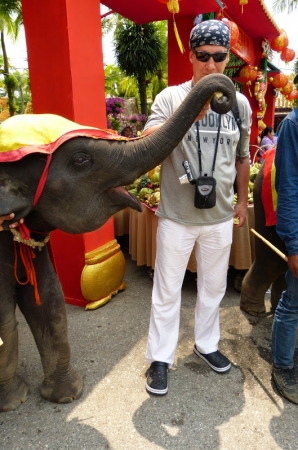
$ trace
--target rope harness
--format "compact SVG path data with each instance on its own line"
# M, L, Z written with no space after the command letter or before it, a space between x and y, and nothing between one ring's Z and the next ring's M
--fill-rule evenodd
M38 249L40 252L50 239L50 234L46 234L45 238L41 241L37 241L30 237L30 231L25 224L19 224L19 230L13 228L9 228L13 235L14 253L14 275L17 282L21 285L29 283L33 286L36 304L41 305L40 297L37 284L36 273L33 261L36 257L34 250ZM42 174L38 184L33 203L33 207L36 205L42 193L46 180L50 163L52 159L52 154L49 154ZM20 257L25 268L27 280L25 282L21 282L18 277L17 272L18 253L17 242L19 243L19 249Z

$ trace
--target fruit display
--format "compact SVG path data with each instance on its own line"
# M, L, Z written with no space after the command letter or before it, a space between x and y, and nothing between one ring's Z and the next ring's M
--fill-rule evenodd
M154 170L143 175L132 183L132 184L126 187L127 190L141 201L151 208L157 207L159 205L160 197L159 179L160 173L160 166L157 166ZM262 165L259 163L255 163L250 166L250 177L248 187L248 204L253 204L253 192L254 182L257 175ZM237 193L235 193L234 196L233 204L237 204Z
M132 184L126 187L129 193L130 193L137 197L141 201L151 208L157 207L159 203L160 197L159 179L160 173L160 166L157 166L155 169L143 175L132 183Z
M255 163L250 166L250 174L248 186L248 204L253 204L253 194L254 182L259 171L262 165L261 163ZM237 193L235 193L234 196L233 204L235 205L237 202Z

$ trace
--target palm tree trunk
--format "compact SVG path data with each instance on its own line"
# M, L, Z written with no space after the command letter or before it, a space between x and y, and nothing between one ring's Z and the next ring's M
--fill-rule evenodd
M147 101L146 86L146 79L144 75L143 77L139 77L137 78L140 96L141 113L146 115L147 117L148 113Z
M4 79L4 83L6 86L7 90L8 102L8 106L10 114L10 116L14 116L15 110L13 103L14 103L13 89L10 84L9 79L9 67L4 36L4 33L2 29L1 31L1 45L2 49L3 59L4 73L3 71Z

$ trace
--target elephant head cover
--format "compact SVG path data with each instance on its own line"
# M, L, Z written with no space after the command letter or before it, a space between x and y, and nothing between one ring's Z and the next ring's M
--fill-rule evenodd
M26 114L22 115L16 115L3 122L0 127L0 162L10 162L18 160L27 155L35 152L48 154L52 153L64 142L78 136L87 136L95 138L103 139L126 140L127 138L118 135L115 131L107 129L101 129L93 127L80 125L61 116L53 114Z

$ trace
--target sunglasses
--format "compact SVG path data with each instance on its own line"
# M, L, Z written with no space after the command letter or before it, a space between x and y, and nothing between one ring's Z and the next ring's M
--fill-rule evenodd
M197 60L201 62L207 62L212 57L215 63L223 62L227 57L228 53L229 52L221 52L211 53L203 51L194 51L195 55Z

